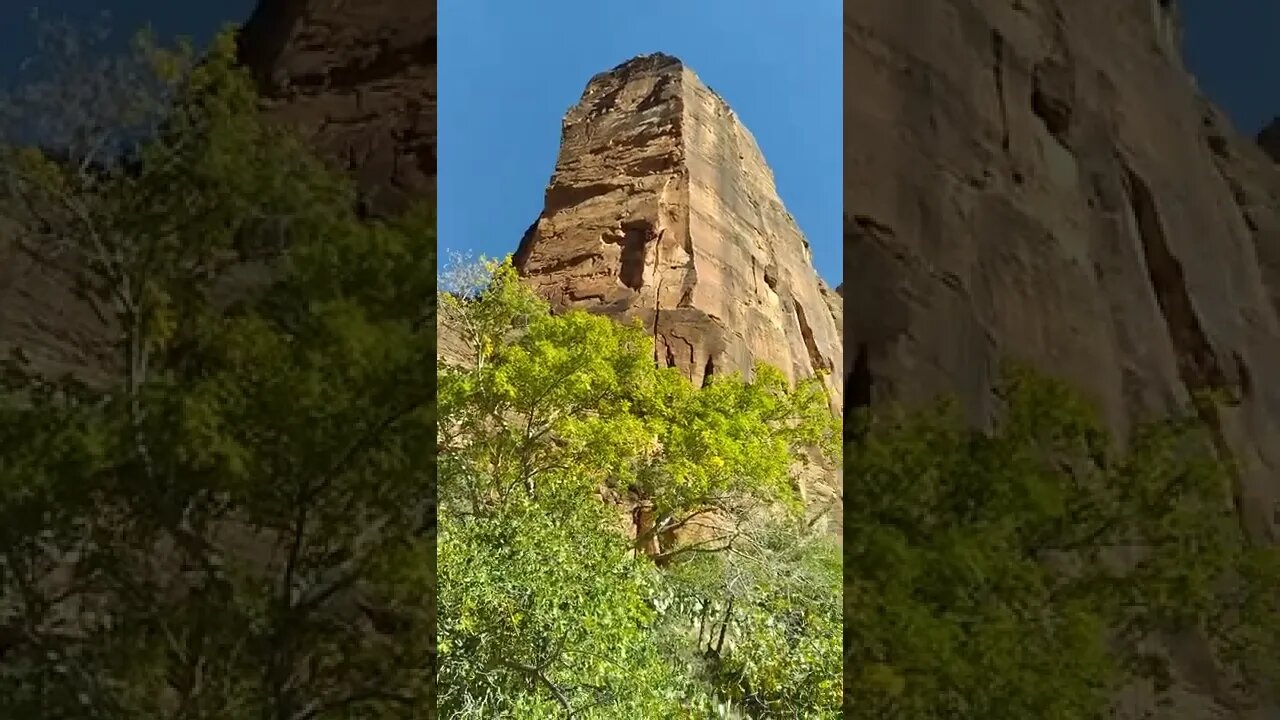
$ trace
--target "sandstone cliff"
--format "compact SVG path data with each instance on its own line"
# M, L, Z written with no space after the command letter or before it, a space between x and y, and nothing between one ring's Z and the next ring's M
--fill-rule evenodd
M436 167L436 3L413 0L363 0L354 3L331 0L262 0L242 31L242 60L257 76L268 114L292 125L313 141L316 147L346 168L359 182L373 210L399 210L407 202L434 194Z
M1169 0L858 0L845 3L845 280L848 389L851 405L898 400L914 405L941 392L959 393L977 423L991 413L991 389L1000 358L1018 357L1089 390L1120 434L1137 416L1164 412L1199 390L1220 390L1232 399L1226 408L1204 415L1242 467L1233 500L1245 526L1258 538L1276 538L1280 504L1280 262L1280 169L1254 142L1240 137L1201 94L1181 61L1178 8ZM1228 705L1212 670L1187 670L1188 693L1173 718L1220 717ZM1199 662L1187 650L1184 669Z
M861 0L846 5L845 294L851 356L866 355L872 399L919 400L941 391L960 391L977 418L988 412L997 359L1011 354L1063 375L1090 390L1118 429L1143 412L1160 411L1202 389L1222 389L1237 401L1214 421L1246 466L1238 503L1255 533L1273 534L1280 491L1280 381L1270 371L1280 360L1280 170L1254 143L1239 137L1199 93L1180 60L1176 9L1161 0L1045 0L1011 3L996 0Z
M517 269L557 308L579 308L641 323L654 334L657 361L678 368L697 384L718 372L749 371L754 361L772 364L793 379L825 372L834 409L841 408L839 298L828 290L813 268L809 245L777 196L773 178L753 138L726 103L674 57L656 54L636 58L591 79L580 101L565 115L559 159L546 193L544 211L523 238L516 256Z

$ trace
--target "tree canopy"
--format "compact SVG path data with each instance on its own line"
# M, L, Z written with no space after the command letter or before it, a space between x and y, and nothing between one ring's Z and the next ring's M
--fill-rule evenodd
M674 369L654 366L652 340L643 330L581 312L552 313L519 279L509 262L489 262L463 271L440 301L443 318L465 339L466 357L440 367L440 709L445 717L578 718L653 717L834 717L839 711L839 554L832 539L807 532L792 467L811 447L833 452L839 430L818 379L791 385L773 368L757 367L750 378L726 374L699 388ZM803 537L812 554L794 552Z
M72 377L50 376L38 350L14 357L0 395L0 716L52 718L345 718L422 717L434 708L434 221L429 207L388 222L363 222L349 184L289 133L260 119L251 79L235 64L233 35L224 33L200 61L141 42L134 70L164 90L163 116L147 133L118 135L119 127L81 117L83 143L62 145L59 154L12 144L2 150L3 214L16 224L15 249L66 282L79 309L98 319L95 338L110 350L102 363ZM84 77L63 75L49 82L80 82Z
M1121 689L1145 688L1167 704L1177 668L1162 642L1176 636L1214 661L1210 673L1223 678L1218 700L1243 703L1274 684L1280 624L1276 622L1278 558L1273 548L1251 547L1226 503L1230 467L1216 457L1206 431L1193 414L1140 424L1126 447L1117 447L1082 396L1060 383L1021 369L1012 369L1000 389L1005 405L990 433L967 429L949 403L920 414L879 413L862 421L860 441L846 450L845 717L921 719L1107 718Z

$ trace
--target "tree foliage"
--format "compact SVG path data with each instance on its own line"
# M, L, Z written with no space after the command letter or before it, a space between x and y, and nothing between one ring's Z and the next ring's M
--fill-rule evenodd
M439 370L440 443L441 711L447 717L575 718L752 716L829 718L839 712L838 553L829 551L820 569L782 537L799 538L803 520L792 468L809 447L831 451L839 429L817 379L790 387L775 369L757 368L750 380L728 374L699 389L672 368L654 367L651 339L642 330L581 312L552 313L519 280L509 262L490 262L463 270L439 302L447 323L464 337L465 356ZM620 506L647 511L649 523L635 526ZM773 517L772 545L757 530Z
M234 38L228 31L199 62L141 41L134 70L163 90L163 117L141 134L87 117L56 152L11 144L3 150L4 214L16 222L18 249L51 273L65 273L111 354L79 377L52 377L39 354L16 358L0 392L0 716L74 718L422 718L433 710L434 536L434 220L427 208L381 224L360 221L351 188L290 134L261 120L250 78L234 63ZM77 82L80 76L55 76L49 82Z
M1120 687L1146 682L1162 695L1175 678L1158 641L1175 634L1197 640L1220 662L1215 672L1240 680L1244 692L1267 687L1278 647L1276 553L1248 545L1225 501L1229 469L1216 459L1202 427L1193 419L1160 420L1139 426L1125 449L1116 447L1085 401L1059 383L1016 369L1001 388L1006 407L990 434L968 431L948 404L926 414L884 414L864 421L862 440L846 451L845 713L854 718L1104 718Z

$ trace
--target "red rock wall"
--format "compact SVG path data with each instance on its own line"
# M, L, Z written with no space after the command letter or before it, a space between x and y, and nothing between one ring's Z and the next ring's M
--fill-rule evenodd
M682 369L695 384L719 372L749 372L754 362L766 362L794 379L825 372L834 409L842 407L840 328L837 321L840 298L826 288L814 269L808 244L777 196L773 177L753 138L731 109L675 57L652 55L634 59L592 79L580 100L565 117L559 158L546 194L545 209L522 241L516 260L522 275L557 306L581 308L643 323L655 335L657 361Z

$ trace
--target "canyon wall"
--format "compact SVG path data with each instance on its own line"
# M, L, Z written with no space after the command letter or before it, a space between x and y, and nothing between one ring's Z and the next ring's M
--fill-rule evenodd
M590 79L581 99L565 116L558 161L546 192L544 210L521 241L515 260L518 269L531 285L557 308L579 308L642 324L654 336L657 362L681 369L695 384L729 371L749 372L756 361L774 365L791 379L824 374L834 410L841 408L839 298L817 275L807 241L779 199L771 173L754 139L728 105L673 56L654 54L635 58Z
M1251 140L1240 136L1200 92L1181 60L1179 16L1172 0L846 0L844 25L845 127L844 149L846 380L850 405L924 402L940 393L959 394L975 423L985 423L993 410L992 388L1002 359L1026 360L1087 390L1121 437L1136 419L1167 412L1201 391L1221 392L1226 404L1201 410L1220 446L1241 464L1230 502L1255 538L1276 540L1280 503L1280 223L1280 167ZM1172 648L1184 672L1181 697L1171 718L1238 717L1220 679L1189 644Z
M1201 390L1221 390L1231 402L1212 421L1244 464L1237 506L1256 535L1274 536L1280 489L1280 378L1270 371L1280 360L1280 217L1280 168L1251 141L1239 136L1200 93L1181 62L1176 8L1161 0L859 0L845 4L845 311L852 366L865 363L864 388L848 388L872 401L921 401L940 392L961 392L976 420L989 413L999 360L1007 356L1030 361L1087 388L1121 432L1138 416L1167 410Z

